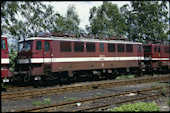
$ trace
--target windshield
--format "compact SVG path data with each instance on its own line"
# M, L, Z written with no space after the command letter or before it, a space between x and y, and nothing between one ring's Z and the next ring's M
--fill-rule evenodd
M151 52L151 46L144 46L144 52Z
M31 49L31 41L27 41L27 43L26 41L24 46L24 42L20 42L19 45L19 52L23 51L27 51Z
M1 49L6 49L5 39L1 39Z

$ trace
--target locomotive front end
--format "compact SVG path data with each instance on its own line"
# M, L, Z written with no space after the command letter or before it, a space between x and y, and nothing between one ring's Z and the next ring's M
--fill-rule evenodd
M28 82L30 80L31 74L31 65L32 49L32 41L30 40L25 40L23 41L19 41L18 44L18 54L17 63L15 69L16 73L15 71L15 76L17 79L24 80L24 82Z
M9 79L12 75L9 69L9 62L10 64L9 59L9 54L8 49L7 38L3 36L1 36L1 76L2 82L5 82L3 83L11 81Z

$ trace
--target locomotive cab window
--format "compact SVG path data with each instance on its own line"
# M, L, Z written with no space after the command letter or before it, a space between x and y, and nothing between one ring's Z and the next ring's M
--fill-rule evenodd
M1 49L6 49L5 39L1 39Z
M49 41L45 41L45 51L49 51Z
M119 52L124 52L124 44L119 44L117 45L118 51Z
M108 44L108 52L115 52L115 44Z
M77 52L84 52L84 43L82 42L74 42L74 51Z
M41 41L37 41L36 46L36 50L41 50L42 48Z
M95 52L96 48L95 50L95 43L89 42L87 42L86 45L86 51L89 52Z
M126 52L133 52L133 45L131 44L127 44L126 47Z
M60 51L63 52L71 52L71 42L67 41L61 41L60 44Z
M31 50L31 41L25 41L27 42L23 41L21 42L19 42L19 52L23 51L27 51Z
M144 46L144 52L151 52L151 46Z

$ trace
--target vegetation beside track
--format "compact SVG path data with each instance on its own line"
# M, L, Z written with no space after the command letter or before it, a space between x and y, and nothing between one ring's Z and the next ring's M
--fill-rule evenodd
M154 102L148 102L146 103L142 102L138 102L131 104L124 104L120 106L113 109L109 109L105 111L119 112L118 111L122 112L126 111L127 112L145 112L150 111L148 112L153 111L160 111L160 109L157 104L153 101Z

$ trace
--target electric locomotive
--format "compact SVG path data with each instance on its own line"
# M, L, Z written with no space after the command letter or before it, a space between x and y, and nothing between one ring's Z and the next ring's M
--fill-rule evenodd
M157 41L153 41L151 44L151 42L148 44L144 44L144 60L146 72L152 73L156 72L154 73L163 72L168 73L168 70L170 70L170 45L168 44L161 43Z
M9 56L8 48L7 37L5 36L1 36L1 77L2 81L0 82L5 82L3 83L11 81L9 79L12 75L9 69L9 63L10 65Z
M79 37L78 38L64 35L56 35L56 33L54 37L50 37L50 35L46 35L37 37L33 37L18 41L19 48L18 55L18 62L16 68L15 77L25 81L25 82L29 81L56 80L63 81L67 81L71 79L75 80L84 77L98 78L103 76L106 77L114 78L119 75L123 73L142 73L145 64L141 61L144 60L142 43L129 41L121 40L114 38L106 40L100 39L91 39Z

